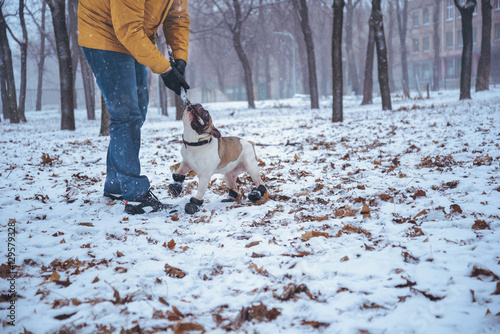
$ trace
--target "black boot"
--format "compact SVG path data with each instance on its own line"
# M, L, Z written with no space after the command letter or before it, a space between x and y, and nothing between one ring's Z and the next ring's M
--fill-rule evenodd
M185 205L185 212L189 214L193 214L199 211L201 206L202 205L204 201L203 200L199 200L193 197L189 200L191 201Z
M175 210L173 205L164 204L160 202L156 196L152 192L150 188L147 193L140 197L130 201L126 201L125 208L125 212L132 215L148 213L162 211L168 211L172 214L178 210Z
M265 194L267 190L265 186L263 185L258 186L260 187L255 188L250 192L248 196L249 200L255 203L257 201Z
M221 201L223 202L235 202L238 197L238 193L232 189L229 189L228 196L229 197L223 200Z
M175 174L175 173L171 176L173 176L174 183L168 185L171 193L174 197L178 197L182 191L183 185L183 183L185 179L185 175L179 174Z

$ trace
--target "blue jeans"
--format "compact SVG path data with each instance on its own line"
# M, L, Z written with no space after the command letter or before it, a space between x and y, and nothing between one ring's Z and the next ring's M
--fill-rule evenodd
M110 115L110 140L107 155L107 174L103 192L115 194L122 194L125 200L133 200L147 193L150 183L147 177L140 174L140 165L139 156L141 137L141 128L145 120L149 98L148 93L148 72L146 67L138 63L132 56L122 53L82 47L84 54L96 78L97 83L103 96Z

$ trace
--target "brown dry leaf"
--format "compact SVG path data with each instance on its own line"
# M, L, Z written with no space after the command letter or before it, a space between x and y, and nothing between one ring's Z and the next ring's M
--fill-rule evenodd
M304 292L310 299L315 300L316 298L312 296L311 292L305 284L301 284L297 286L297 285L293 283L289 283L287 286L283 287L284 291L281 295L278 295L273 292L273 296L279 300L283 301L287 301L293 298L295 301L298 297L297 294Z
M361 211L361 214L365 215L366 214L370 214L370 209L368 205L366 204L364 204Z
M308 241L310 239L314 237L319 237L321 236L327 238L331 237L328 233L324 232L314 231L308 231L301 235L301 239L304 241Z
M123 257L124 255L122 252L118 251L116 253L117 258L118 257Z
M470 278L471 277L477 277L482 280L480 276L483 276L492 277L494 281L500 280L500 277L498 276L490 270L488 269L481 268L475 265L472 270Z
M122 274L120 273L125 273L129 270L127 268L121 267L116 267L115 270L115 272Z
M240 325L247 321L257 320L258 322L275 320L281 313L280 311L275 308L268 310L266 306L263 303L249 307L243 307L238 315L235 320L235 323Z
M362 228L360 228L350 224L346 224L348 225L344 225L341 230L340 229L336 236L339 237L343 234L341 233L348 233L346 234L355 233L364 234L365 236L369 238L371 237L371 233L366 230Z
M452 204L450 207L451 211L451 213L459 213L459 214L463 213L463 211L460 206L456 204Z
M50 283L53 283L60 280L60 276L55 270L51 275L48 281L45 281L43 282L38 286Z
M481 230L490 229L489 224L484 221L485 220L481 220L477 219L479 220L475 220L475 223L472 225L472 229L477 230Z
M167 311L166 313L167 315L167 319L170 321L178 321L184 318L186 316L180 312L177 307L173 306L172 307L172 313L171 311Z
M419 190L412 195L411 196L414 200L419 197L426 197L426 192L422 190Z
M174 240L175 239L171 239L167 245L170 250L173 250L175 248L176 244Z
M303 320L301 324L303 326L311 326L316 329L323 327L329 327L330 325L329 323L314 321L309 321Z
M497 282L496 288L495 292L492 293L492 295L500 295L500 282Z
M195 323L179 323L175 325L174 330L174 334L183 334L190 333L194 331L199 331L197 332L205 333L205 330L203 326L199 324Z
M428 214L427 210L423 210L417 214L413 219L415 219L421 216L426 215Z
M245 244L245 248L250 248L258 245L262 242L260 241L254 241L252 242L251 242L246 245Z
M175 278L182 278L186 276L186 273L181 270L181 269L173 267L167 264L165 264L165 271L168 276Z
M78 223L79 227L80 226L95 227L94 226L92 223L87 222L82 222L84 223Z
M265 276L267 276L270 274L264 269L263 265L260 269L256 264L252 264L247 268L251 269L258 274Z
M179 219L178 215L173 215L171 218L172 221L179 221Z
M10 277L11 272L10 268L11 267L7 264L4 263L0 265L0 278L1 278L5 279Z
M92 282L92 284L99 282L100 279L99 279L97 275Z
M347 255L343 257L339 260L342 262L344 262L349 261L349 257Z
M296 161L300 160L300 157L296 154L295 153L294 158Z

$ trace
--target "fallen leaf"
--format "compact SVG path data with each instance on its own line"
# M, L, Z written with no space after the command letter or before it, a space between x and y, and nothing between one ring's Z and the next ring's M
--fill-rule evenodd
M321 236L327 238L331 237L328 233L324 232L314 231L308 231L301 235L301 239L304 241L308 241L310 239L314 237L319 237Z
M252 242L251 242L246 245L245 244L245 248L250 248L258 245L262 242L260 241L254 241Z
M478 220L480 219L476 220L475 219L475 223L472 225L472 229L475 230L481 230L490 229L489 224L484 221L485 220Z
M171 239L168 243L167 245L170 250L173 250L174 249L176 244L174 240L175 239Z
M426 197L426 192L422 190L419 190L412 195L411 196L414 200L419 197Z
M500 295L500 282L497 282L496 288L495 292L492 293L492 295Z
M316 329L323 327L329 327L330 325L329 323L314 321L309 321L303 320L301 324L303 326L311 326Z
M415 219L421 216L426 215L428 214L427 210L423 210L417 214L413 219Z
M181 270L182 269L176 268L167 264L165 264L165 271L168 276L175 278L182 278L186 276L186 273Z
M190 333L194 331L200 331L205 334L205 330L203 326L199 324L195 323L177 323L174 328L174 334L183 334Z
M483 276L490 277L495 281L500 280L500 277L498 276L490 270L488 269L481 268L475 265L471 273L470 277L477 277L482 280L480 276Z
M75 313L65 314L59 315L54 317L54 319L60 320L64 320L69 318L76 314L78 312L73 312Z
M451 211L451 213L461 213L459 214L463 213L463 211L460 206L456 204L452 204L450 207Z

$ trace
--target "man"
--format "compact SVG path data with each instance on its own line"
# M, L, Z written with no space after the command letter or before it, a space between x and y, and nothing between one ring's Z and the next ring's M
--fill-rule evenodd
M162 77L165 85L179 95L182 89L190 89L183 77L188 56L189 32L189 16L187 10L187 0L80 0L78 9L79 43L94 74L98 85L104 97L110 116L110 140L107 156L107 173L104 189L104 196L116 200L126 199L125 212L132 214L139 214L171 209L172 206L161 203L152 192L148 178L140 173L139 153L141 128L146 116L148 101L148 68ZM170 63L155 46L154 41L158 28L161 24L167 42L172 49L175 60L174 64Z

